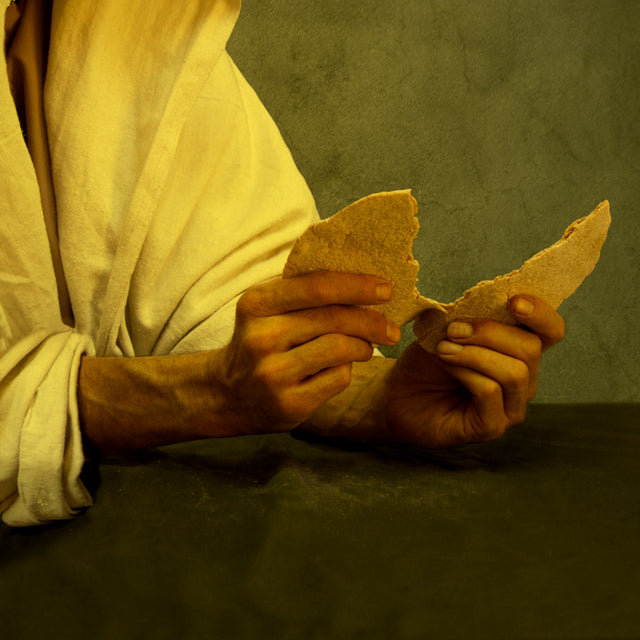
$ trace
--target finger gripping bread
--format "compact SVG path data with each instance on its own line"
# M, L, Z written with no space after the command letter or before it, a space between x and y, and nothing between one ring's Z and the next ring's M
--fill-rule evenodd
M316 271L333 271L345 273L374 275L385 279L393 285L394 295L388 303L366 307L380 313L399 326L405 325L432 302L421 297L416 288L417 274L420 266L411 254L413 242L418 233L417 204L409 189L372 194L353 203L331 217L312 226L294 243L283 272L285 278Z
M409 189L372 194L353 203L333 216L310 227L293 245L282 276L289 277L315 271L334 271L378 276L391 282L395 291L390 302L369 307L400 326L415 319L413 330L420 345L427 351L434 352L438 342L445 337L447 325L455 320L481 318L515 325L515 320L509 311L509 299L518 294L527 294L541 298L555 309L575 291L596 265L611 222L608 200L600 203L591 214L572 223L557 242L536 254L515 271L488 281L479 282L452 303L445 304L421 296L416 287L419 265L411 253L413 242L418 233L417 204Z
M536 254L515 271L498 277L491 281L482 281L464 293L459 299L440 310L433 310L418 317L414 324L413 330L421 346L428 351L434 352L438 342L445 337L447 325L456 320L479 318L490 319L509 324L517 323L509 311L509 299L518 294L528 294L542 299L555 309L574 292L595 267L611 221L608 200L598 205L591 214L572 223L567 229L559 241Z

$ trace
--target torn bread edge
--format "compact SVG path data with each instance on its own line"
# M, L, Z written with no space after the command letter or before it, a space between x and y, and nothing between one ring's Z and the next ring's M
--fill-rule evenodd
M416 287L419 265L411 253L413 243L418 234L417 203L409 189L400 190L371 194L352 203L330 217L311 226L294 243L283 271L283 277L287 278L315 271L333 271L347 273L373 275L384 279L392 284L394 291L392 299L386 303L362 307L378 312L400 327L415 318L422 310L438 303L422 298Z
M543 300L555 309L576 290L597 264L611 222L609 202L604 200L587 216L573 222L566 230L559 241L531 257L519 269L490 281L480 281L453 303L443 304L423 299L424 309L415 320L413 330L419 343L426 351L434 353L439 342L445 338L448 325L455 320L490 319L513 325L516 321L509 311L509 299L518 294L535 296Z

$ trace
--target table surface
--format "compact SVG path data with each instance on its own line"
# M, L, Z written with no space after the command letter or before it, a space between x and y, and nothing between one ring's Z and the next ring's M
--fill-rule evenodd
M199 442L153 450L106 461L100 466L96 505L76 520L21 531L0 525L0 638L275 638L279 639L376 638L640 638L640 405L598 405L532 405L527 422L496 442L436 452L407 448L377 448L300 439L287 434Z

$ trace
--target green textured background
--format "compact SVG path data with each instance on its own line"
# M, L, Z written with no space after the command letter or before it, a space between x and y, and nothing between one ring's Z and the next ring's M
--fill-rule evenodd
M610 200L613 223L597 269L561 308L567 323L566 340L546 354L537 402L640 401L639 260L640 222L637 215L640 165L640 2L635 0L583 1L305 0L244 0L241 16L229 44L230 53L276 120L315 196L323 218L356 199L376 191L410 188L418 201L421 230L413 251L421 266L419 288L422 294L447 303L476 282L517 268L527 257L556 241L571 221L590 212L602 199ZM413 338L407 330L402 345Z

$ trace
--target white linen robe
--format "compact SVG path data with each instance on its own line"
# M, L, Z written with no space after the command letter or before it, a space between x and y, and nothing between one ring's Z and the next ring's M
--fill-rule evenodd
M62 260L75 319L74 329L63 324L36 177L22 134L5 72L0 73L0 505L3 521L13 526L37 524L71 517L93 501L79 478L84 461L76 398L77 373L82 355L135 356L181 353L225 346L231 335L237 299L251 284L280 274L291 244L317 217L314 201L274 123L224 49L240 9L240 0L160 0L152 2L55 0L45 94L45 104Z

